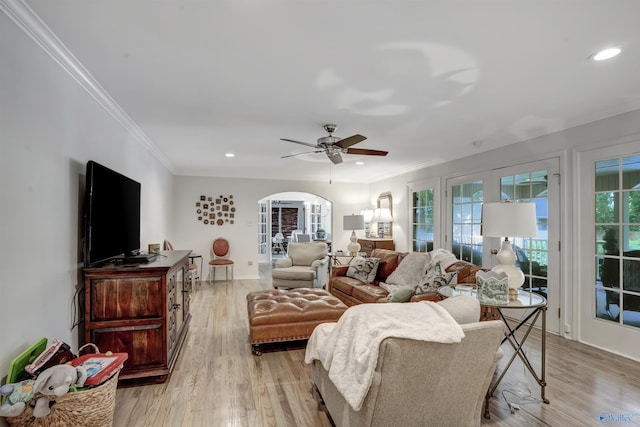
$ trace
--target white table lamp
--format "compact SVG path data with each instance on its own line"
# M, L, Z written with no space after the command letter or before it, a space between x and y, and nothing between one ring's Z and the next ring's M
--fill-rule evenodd
M515 266L516 256L509 240L509 236L524 238L537 237L536 204L531 202L524 203L512 202L483 203L482 218L482 228L481 235L489 237L505 237L497 256L498 264L491 270L497 272L505 272L509 278L509 289L510 299L516 299L518 294L517 288L521 287L524 282L524 272Z
M360 215L363 215L364 218L365 228L366 237L371 237L371 224L373 216L374 210L372 209L366 209L368 210L364 210L360 211Z
M392 218L391 212L389 208L376 208L373 213L372 222L378 223L383 222L389 222L393 221L393 216ZM382 227L378 224L378 232L380 238L384 238L384 227Z
M347 215L343 217L343 230L353 230L350 239L350 243L347 248L350 253L350 255L354 256L361 250L361 245L357 242L357 238L355 230L362 230L365 228L364 223L364 215L357 215L353 214L351 215Z

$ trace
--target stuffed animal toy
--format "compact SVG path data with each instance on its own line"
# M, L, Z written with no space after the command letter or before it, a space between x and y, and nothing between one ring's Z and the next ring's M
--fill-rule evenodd
M0 387L0 396L6 396L6 400L0 407L0 416L9 417L13 417L22 413L26 407L26 403L30 401L35 395L33 388L35 381L33 380L25 380L17 383L7 384Z
M87 377L86 371L82 366L74 367L68 364L64 364L51 367L42 372L35 380L28 380L17 383L5 385L0 388L0 395L8 395L4 404L0 406L0 416L13 417L21 414L30 400L35 397L36 401L33 412L33 416L37 418L44 417L50 413L49 400L49 396L61 396L67 393L72 386L82 387Z

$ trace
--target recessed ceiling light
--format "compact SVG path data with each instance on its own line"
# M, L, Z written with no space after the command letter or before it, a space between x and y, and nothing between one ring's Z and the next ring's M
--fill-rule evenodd
M608 48L597 52L591 56L591 59L595 61L600 61L609 59L614 57L618 55L621 51L621 49L617 48Z
M229 158L235 157L235 154L231 153L226 153L225 156Z
M362 161L356 161L355 164L358 165L364 165L364 162Z

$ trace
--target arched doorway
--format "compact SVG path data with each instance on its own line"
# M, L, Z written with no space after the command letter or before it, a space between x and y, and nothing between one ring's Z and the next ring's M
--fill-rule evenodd
M272 194L258 201L259 222L258 227L258 246L259 262L272 264L273 260L285 256L288 243L295 239L310 240L308 241L323 240L331 247L332 225L332 202L320 196L314 194L302 192L284 192ZM282 238L281 243L277 237Z

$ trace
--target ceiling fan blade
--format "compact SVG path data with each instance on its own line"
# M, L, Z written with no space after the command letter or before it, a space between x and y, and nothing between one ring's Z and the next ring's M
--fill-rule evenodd
M343 160L340 154L341 153L337 153L331 154L327 153L328 158L335 164L339 164L343 162Z
M366 137L358 134L345 138L342 139L336 143L334 144L344 149L367 139Z
M387 151L377 150L368 149L348 148L346 151L347 154L366 155L385 156L389 153Z
M288 155L280 157L281 158L287 158L296 156L305 154L316 153L321 153L324 151L322 150L315 150L317 151L312 151L299 153Z
M283 138L280 139L283 141L285 141L299 144L315 148L318 148L317 145L309 143L299 141Z

